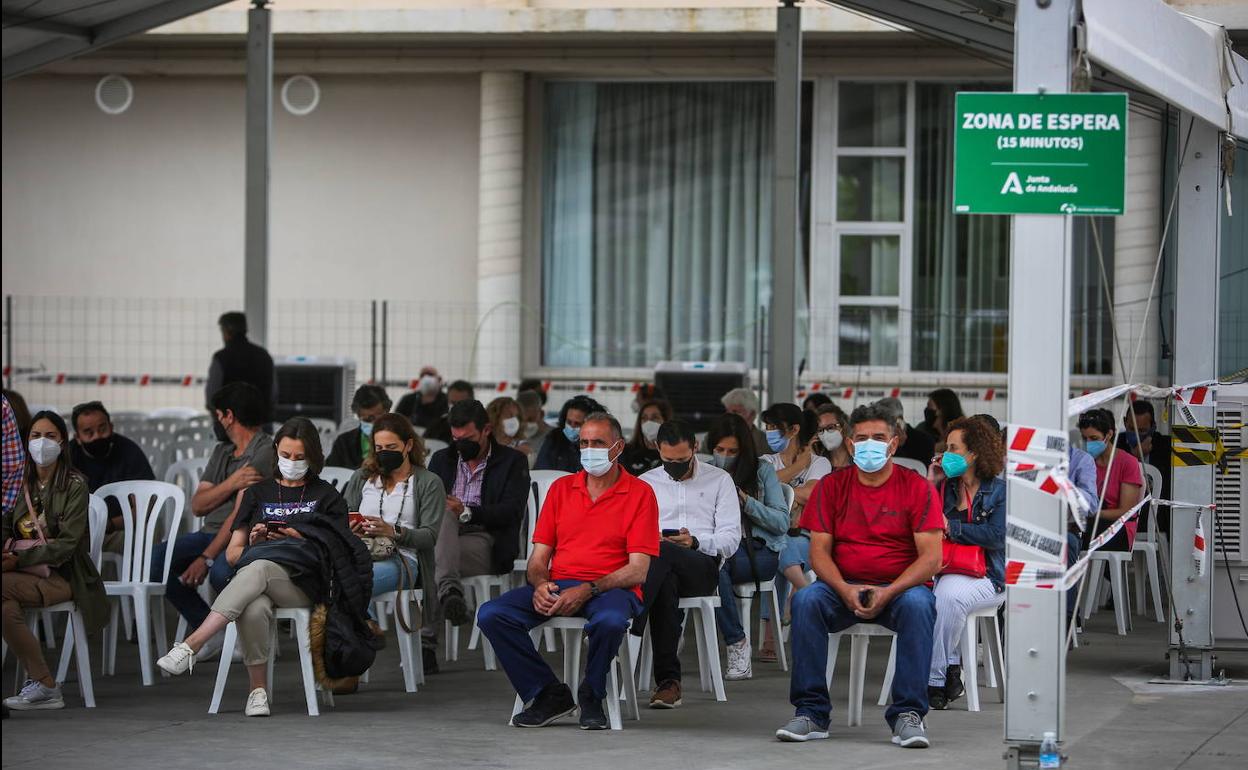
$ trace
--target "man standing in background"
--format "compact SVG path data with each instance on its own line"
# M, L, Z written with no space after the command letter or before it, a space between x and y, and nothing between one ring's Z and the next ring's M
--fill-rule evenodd
M266 349L251 342L247 337L247 321L244 312L231 311L221 315L218 322L224 347L212 355L205 392L206 407L212 412L212 396L226 385L236 382L245 382L254 386L266 400L264 422L274 420L273 409L277 399L277 386L272 358ZM218 430L217 438L222 441L228 440Z

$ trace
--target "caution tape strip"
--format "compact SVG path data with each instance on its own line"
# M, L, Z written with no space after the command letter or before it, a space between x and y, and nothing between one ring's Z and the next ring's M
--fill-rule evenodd
M1219 439L1219 434L1216 428L1206 426L1173 424L1171 428L1172 440L1177 443L1190 444L1215 444Z

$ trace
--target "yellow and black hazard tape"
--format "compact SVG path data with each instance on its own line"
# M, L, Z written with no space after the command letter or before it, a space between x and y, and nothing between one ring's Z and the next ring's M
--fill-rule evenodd
M1196 425L1192 426L1176 424L1171 426L1173 440L1178 443L1189 444L1214 444L1218 442L1219 436L1216 428Z
M1248 459L1248 448L1228 452L1223 446L1219 445L1217 450L1193 449L1177 446L1172 448L1172 467L1188 467L1218 465L1225 472L1227 463L1231 461Z

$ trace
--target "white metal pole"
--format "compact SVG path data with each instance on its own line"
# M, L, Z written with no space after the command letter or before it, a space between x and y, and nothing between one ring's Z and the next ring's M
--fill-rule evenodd
M798 255L798 220L801 97L801 9L791 0L784 0L777 12L775 67L775 128L772 254L772 289L769 318L768 400L773 401L791 401L795 392L796 275Z
M244 310L247 316L249 337L258 344L267 344L269 254L270 236L270 171L273 53L270 9L266 6L269 0L253 0L253 6L248 10L245 139L245 225Z
M1009 423L1066 432L1070 364L1071 218L1058 215L1014 215L1010 274L1009 391ZM1007 763L1009 767L1034 766L1044 732L1054 731L1061 740L1065 692L1065 591L1010 587L1008 591L1006 722ZM1064 93L1069 91L1075 0L1021 0L1018 5L1015 27L1014 91L1021 93ZM1013 484L1008 486L1007 517L1066 537L1066 512L1059 499ZM1034 560L1027 552L1007 543L1007 557Z
M1177 253L1175 312L1174 379L1178 385L1216 378L1217 372L1219 241L1219 130L1201 119L1182 112L1176 139L1178 153L1188 146L1179 173L1176 215ZM1173 596L1170 619L1170 679L1177 681L1208 681L1214 673L1211 590L1215 569L1210 563L1204 576L1200 576L1193 560L1193 534L1198 515L1203 518L1204 537L1216 547L1216 533L1211 512L1172 507L1170 538L1170 578ZM1214 466L1172 468L1172 497L1176 500L1202 502L1214 500ZM1214 426L1214 408L1191 406L1190 411L1201 426ZM1170 422L1182 422L1182 418L1171 410ZM1181 621L1182 645L1174 621Z

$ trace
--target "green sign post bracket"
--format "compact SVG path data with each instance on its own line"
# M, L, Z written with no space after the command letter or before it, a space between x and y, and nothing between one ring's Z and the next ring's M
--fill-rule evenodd
M1027 214L1121 215L1125 208L1128 95L1120 93L1033 94L965 92L956 94L954 213Z

